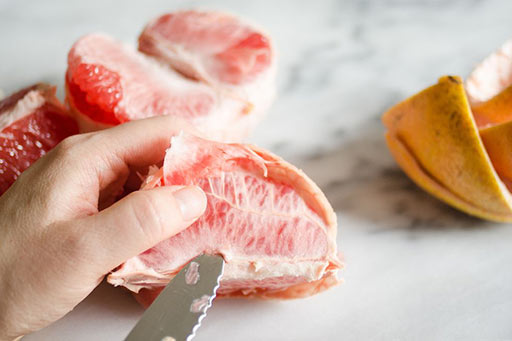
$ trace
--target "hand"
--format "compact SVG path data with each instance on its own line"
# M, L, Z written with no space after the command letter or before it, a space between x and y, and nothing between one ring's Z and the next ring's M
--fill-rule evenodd
M205 211L206 197L198 187L166 187L134 192L104 210L98 210L98 202L106 202L121 190L131 170L158 163L162 160L172 135L187 127L169 117L158 117L124 124L104 131L73 136L65 140L30 167L0 199L0 340L9 340L44 327L68 313L102 281L104 275L127 259L140 253L189 226Z

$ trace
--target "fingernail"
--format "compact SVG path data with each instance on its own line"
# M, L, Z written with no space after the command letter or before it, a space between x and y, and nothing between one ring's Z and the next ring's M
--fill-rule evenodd
M198 187L194 186L190 186L178 190L175 192L173 194L177 202L181 212L182 216L185 221L193 220L197 218L204 213L206 206L206 196L202 190Z

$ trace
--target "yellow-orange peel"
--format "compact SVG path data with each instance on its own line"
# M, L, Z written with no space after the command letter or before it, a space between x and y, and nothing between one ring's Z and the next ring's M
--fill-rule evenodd
M469 214L485 219L504 222L512 221L512 195L507 187L512 188L512 41L506 43L502 48L482 62L469 77L465 88L461 79L456 76L445 76L440 78L438 83L394 106L383 115L383 122L387 129L386 138L389 149L400 166L415 183L431 194L450 205ZM498 76L488 76L486 72L499 72Z

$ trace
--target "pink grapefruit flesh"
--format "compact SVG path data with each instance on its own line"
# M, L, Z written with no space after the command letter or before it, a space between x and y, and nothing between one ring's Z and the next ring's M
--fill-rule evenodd
M63 106L55 96L55 88L45 84L38 84L23 89L0 102L0 195L4 193L14 182L23 171L66 137L78 133L78 128L76 122L68 116Z
M68 69L66 79L68 102L73 110L85 116L89 120L102 124L113 125L136 119L140 119L160 115L173 115L192 120L210 113L216 101L215 95L211 90L184 79L179 75L162 68L142 55L105 35L93 34L84 37L75 43L68 56Z
M162 60L189 77L217 82L232 84L239 84L252 81L263 72L271 67L274 57L274 53L269 39L266 35L232 15L219 12L189 11L183 11L163 15L152 21L145 29L139 37L139 50Z
M135 292L142 290L139 301L148 303L157 293L189 260L202 253L221 254L226 261L225 271L218 294L222 296L246 296L292 298L311 295L337 283L336 272L341 266L336 249L336 217L329 203L319 188L301 171L273 154L254 146L214 142L183 134L173 138L162 168L149 175L143 188L148 189L156 186L189 185L198 185L207 193L208 205L205 214L188 229L129 260L109 275L108 281L115 285L122 285Z
M74 44L68 55L68 69L66 77L66 96L70 111L76 117L82 132L106 128L132 120L161 115L172 115L186 120L205 136L212 139L229 142L242 140L252 131L274 99L276 59L269 37L233 16L216 12L203 12L187 11L164 15L150 23L141 35L139 48L142 53L124 45L105 35L93 34L83 37Z

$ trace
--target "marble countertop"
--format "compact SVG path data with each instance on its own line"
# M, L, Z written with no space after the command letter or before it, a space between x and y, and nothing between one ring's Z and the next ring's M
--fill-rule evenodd
M355 340L512 339L512 271L506 267L512 265L512 226L485 222L455 211L417 188L399 169L385 146L380 116L391 105L433 83L443 74L467 76L473 66L512 35L511 20L512 2L506 0L412 1L373 0L359 1L242 1L234 0L190 1L167 0L157 1L12 1L0 0L0 86L6 94L39 80L59 84L61 95L68 48L80 35L95 31L104 31L124 40L134 42L144 23L160 12L188 7L200 7L233 11L258 23L274 35L280 56L278 100L250 140L277 153L305 170L323 189L337 212L339 223L338 243L346 258L345 283L325 293L308 299L284 302L233 300L216 300L195 340ZM103 284L61 321L23 340L120 340L140 316L142 309L123 291Z

